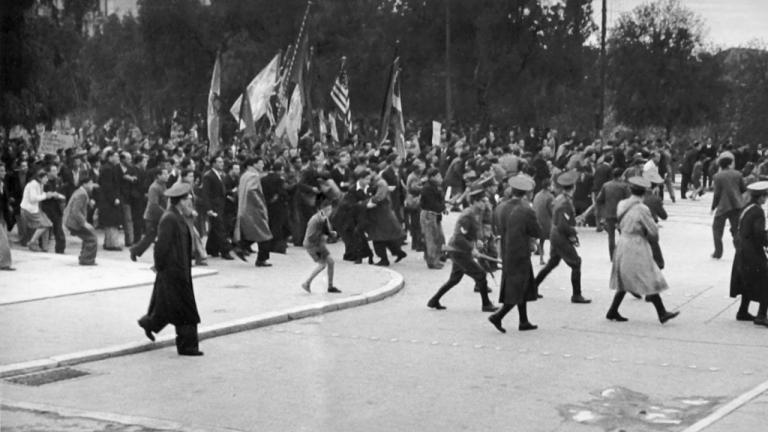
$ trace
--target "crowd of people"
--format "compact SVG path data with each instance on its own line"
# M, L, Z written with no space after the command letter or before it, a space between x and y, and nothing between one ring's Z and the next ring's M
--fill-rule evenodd
M157 239L159 222L168 209L169 190L183 184L191 200L189 212L178 212L191 236L190 258L197 265L207 265L210 257L247 260L255 252L255 267L270 266L270 253L284 253L289 245L304 247L318 266L301 287L308 291L316 274L328 268L328 292L341 292L333 284L333 262L324 242L342 241L344 246L343 260L387 266L406 258L405 245L422 254L427 269L441 269L450 258L452 267L449 279L427 303L430 308L445 309L440 300L465 274L473 278L491 322L502 332L501 320L514 305L519 307L521 331L536 328L528 321L525 303L539 297L538 286L561 261L571 269L572 303L590 303L581 293L581 266L576 225L587 225L608 234L608 252L613 262L611 285L618 293L606 318L624 322L617 310L625 291L644 296L655 306L663 323L677 314L666 310L658 294L667 287L660 270L665 267L654 222L666 218L663 200L695 199L712 189L714 258L721 258L724 226L727 219L737 246L755 240L739 224L759 223L755 209L744 215L741 210L763 193L761 179L768 178L768 164L762 147L694 142L687 146L663 141L620 137L608 141L580 139L575 133L562 140L554 130L486 129L456 127L436 137L410 123L404 149L398 151L388 140L379 145L376 130L358 122L355 132L341 143L306 132L295 149L268 132L257 137L235 138L233 145L211 152L195 124L187 128L175 117L166 136L144 136L138 128L110 122L100 128L88 123L78 130L78 145L52 154L37 154L35 137L2 142L0 152L0 270L12 270L8 233L16 227L20 244L34 252L47 252L53 239L55 253L65 253L67 232L82 239L80 265L96 265L97 229L104 231L104 250L126 250L127 259L137 260ZM738 317L766 324L764 294L750 295L739 286L754 263L742 248L734 267L734 294L744 298ZM501 311L490 301L486 275L501 266ZM455 231L446 244L441 218L450 211L461 211ZM534 278L529 259L533 252L544 265L546 239L549 243L549 259ZM762 302L757 319L748 314L749 300ZM677 171L683 177L679 194L672 187Z

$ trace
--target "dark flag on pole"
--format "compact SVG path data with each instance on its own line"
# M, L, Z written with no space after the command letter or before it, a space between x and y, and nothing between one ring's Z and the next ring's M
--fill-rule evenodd
M381 117L381 127L379 137L379 146L387 139L391 122L394 130L394 140L395 150L403 157L405 153L404 146L404 129L399 80L401 72L399 55L396 52L390 71L386 95Z
M349 92L349 81L346 69L346 57L342 57L340 69L331 91L331 96L337 108L337 116L344 126L347 134L350 135L352 131L351 110Z

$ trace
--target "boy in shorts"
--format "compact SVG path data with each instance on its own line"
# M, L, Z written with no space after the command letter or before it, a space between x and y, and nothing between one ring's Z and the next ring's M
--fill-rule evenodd
M334 262L326 245L327 236L336 237L337 233L332 230L328 217L331 212L331 206L326 206L317 211L310 219L308 223L304 240L303 245L310 256L317 265L310 274L308 279L301 285L303 289L309 293L311 283L316 276L327 267L328 281L328 287L327 291L330 293L341 293L339 289L333 286Z

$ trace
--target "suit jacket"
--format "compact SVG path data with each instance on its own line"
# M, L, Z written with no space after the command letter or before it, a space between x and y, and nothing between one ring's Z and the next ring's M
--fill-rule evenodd
M715 211L716 216L722 215L732 210L743 208L742 195L746 188L742 175L739 171L733 169L729 169L717 173L713 178L714 190L714 194L711 209Z
M627 198L631 195L628 185L624 182L620 181L612 180L603 185L596 199L597 204L602 207L602 216L607 219L617 219L617 206L620 201Z
M64 211L64 225L69 229L73 231L83 230L87 224L88 205L90 198L84 187L78 187L73 193Z
M152 221L154 225L157 224L162 216L167 206L167 199L164 195L166 188L165 184L161 182L155 181L150 186L147 193L147 202L143 217L144 220Z
M87 169L83 164L76 173L72 168L63 165L60 172L60 176L62 180L62 186L61 191L65 196L68 201L74 191L78 188L78 183L83 176L88 174Z
M206 212L212 211L223 217L227 192L224 185L223 180L219 178L219 175L212 169L208 171L203 175L202 182L201 208L205 214Z

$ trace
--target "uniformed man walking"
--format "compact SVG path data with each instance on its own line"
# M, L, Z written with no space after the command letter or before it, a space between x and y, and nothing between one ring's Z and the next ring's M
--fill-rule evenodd
M576 220L572 199L574 187L579 174L575 171L568 171L558 176L557 183L562 187L562 193L555 199L550 237L550 257L545 267L540 270L535 279L535 285L537 289L550 272L563 260L571 269L571 277L572 291L571 302L579 304L591 303L590 299L583 297L581 290L581 259L576 250L579 243L575 228Z
M488 294L488 287L486 273L475 259L478 253L475 244L479 238L482 229L480 219L482 210L487 203L487 197L482 188L469 193L468 198L471 206L462 211L456 224L454 233L447 246L448 255L452 262L451 274L448 280L427 303L427 307L440 310L445 308L440 302L441 297L447 293L450 289L457 285L465 274L471 277L475 283L475 290L480 293L482 301L482 312L495 312L498 308L491 303Z

